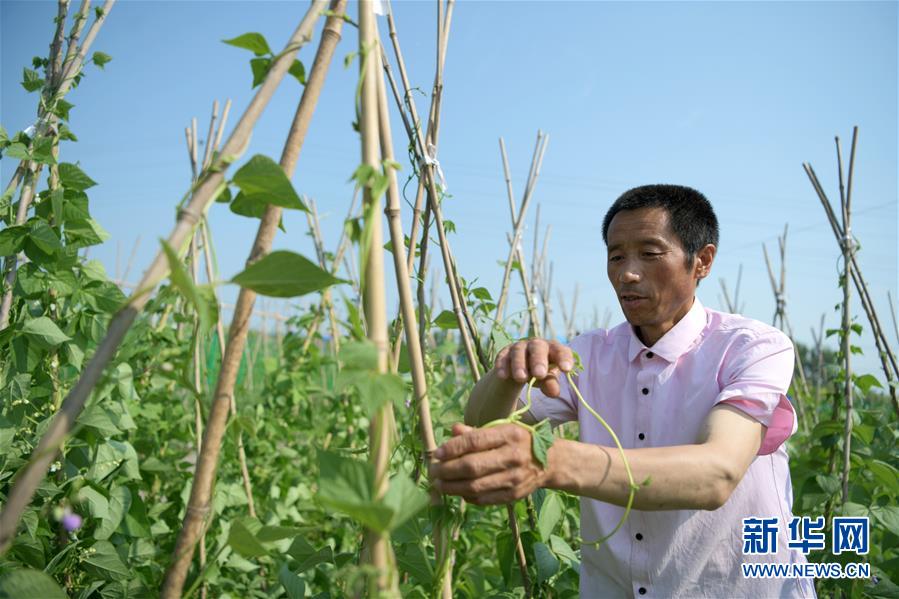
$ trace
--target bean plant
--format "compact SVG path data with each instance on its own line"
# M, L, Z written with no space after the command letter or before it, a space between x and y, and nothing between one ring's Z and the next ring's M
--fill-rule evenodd
M201 430L216 407L224 351L238 333L228 328L224 348L215 330L223 317L212 280L203 285L189 275L188 243L159 245L168 278L129 296L86 251L110 236L91 215L89 193L98 184L81 165L65 161L65 143L78 141L70 126L78 114L61 96L59 44L24 70L22 86L37 96L42 125L10 135L0 127L2 159L20 162L25 178L6 188L0 201L0 255L5 256L3 293L9 295L8 325L0 330L0 509L9 509L9 497L36 456L36 448L107 336L112 322L139 297L145 301L59 445L14 530L0 530L0 597L153 598L172 585L177 543L186 523L201 514L202 559L189 542L189 566L173 597L326 597L356 596L577 598L581 545L604 543L624 522L645 481L630 479L631 493L622 521L601 540L579 537L579 497L543 488L511 507L477 507L433 493L426 476L430 451L424 427L442 444L462 414L475 377L529 320L524 312L496 320L496 306L506 300L455 271L447 234L465 238L438 210L452 199L435 181L433 160L424 143L436 144L435 118L419 124L412 100L400 98L414 172L409 179L431 203L414 214L423 240L405 238L390 247L420 258L418 300L424 395L401 317L389 324L388 348L372 340L367 290L384 282L365 269L375 252L373 223L380 198L395 192L396 164L381 140L366 139L365 119L372 116L361 75L354 123L365 144L381 145L380 161L364 161L348 174L366 203L361 214L350 211L343 231L360 266L358 274L340 266L341 250L321 251L318 263L291 252L263 250L230 282L257 295L312 298L312 306L289 315L284 333L249 331L232 387L236 413L227 419L208 506L191 504L204 445L214 441ZM812 389L790 389L794 400L803 401L808 424L789 440L796 515L870 516L872 580L819 580L818 593L825 597L899 597L899 436L887 394L874 375L853 373L849 378L860 395L851 413L841 411L846 378L839 352L819 355L799 344ZM221 210L264 223L272 208L310 211L281 161L265 156L226 155L209 149L209 159L177 206L183 210L202 186L220 176L204 210ZM424 301L425 259L430 226L437 227L450 284L460 305L444 311ZM225 42L249 52L253 86L264 87L289 49L276 54L262 34L250 31ZM513 422L532 433L534 457L542 464L556 435L577 438L575 430L553 431L547 421L531 427L520 420L529 405L487 427ZM841 502L839 467L845 418L852 418L850 501ZM293 58L285 70L307 90L321 74ZM388 437L387 468L381 475L375 467L375 430ZM68 85L103 85L102 72L78 67ZM625 452L615 433L584 399L573 374L567 374L571 390ZM365 69L377 59L375 40L347 57ZM362 28L337 0L319 15ZM861 323L829 332L837 340L858 338ZM375 566L372 539L386 541L386 564ZM236 455L244 447L251 485L245 481ZM101 69L113 58L97 51L88 62ZM851 559L814 552L810 560ZM383 357L395 348L397 360L387 369ZM333 317L334 340L320 324ZM392 412L389 431L374 424ZM450 19L442 15L443 53ZM431 422L421 421L423 402L427 400ZM82 10L75 17L72 33L88 15ZM261 344L274 350L260 355L251 349ZM241 165L231 177L224 171L239 160ZM68 3L60 2L62 29ZM29 183L35 196L23 205Z

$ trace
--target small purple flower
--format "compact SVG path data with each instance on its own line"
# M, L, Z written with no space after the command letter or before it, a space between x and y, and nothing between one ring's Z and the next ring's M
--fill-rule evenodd
M80 528L83 522L82 518L78 513L71 512L67 507L61 521L64 529L70 532L74 531Z

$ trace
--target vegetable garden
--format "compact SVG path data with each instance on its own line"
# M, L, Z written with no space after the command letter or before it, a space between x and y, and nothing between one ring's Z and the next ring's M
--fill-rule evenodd
M347 12L347 0L312 0L290 38L278 50L260 33L248 32L225 42L249 51L255 94L247 106L215 103L203 144L195 123L185 131L192 178L182 198L172 198L178 218L133 289L111 278L84 250L104 242L108 234L90 215L89 193L97 183L77 164L66 161L64 142L75 143L66 96L75 85L100 85L109 56L92 48L103 27L114 27L114 0L101 4L59 2L48 54L24 69L23 86L36 98L38 122L28 130L0 134L3 160L18 164L0 199L0 253L4 257L0 333L0 597L435 597L577 597L580 510L576 496L542 490L510 506L483 509L440 494L427 484L428 464L453 423L461 421L467 393L522 327L529 336L574 336L577 295L559 304L563 326L554 329L547 236L528 255L521 241L549 136L539 132L525 187L516 198L504 142L500 140L511 221L501 289L478 287L457 268L451 244L462 237L444 217L445 188L438 155L444 70L455 2L438 0L436 67L427 112L419 112L389 1L380 20L371 2L358 2L358 15ZM817 347L801 346L791 394L801 420L789 444L796 514L870 516L872 579L818 581L821 597L899 597L899 486L897 365L886 317L878 314L857 260L851 221L856 129L845 166L838 138L839 205L835 208L809 164L810 200L819 199L841 255L842 325L819 333ZM360 157L341 239L330 248L320 233L317 209L291 183L321 91L341 41L360 71L355 103ZM206 213L225 209L259 222L255 239L247 241L246 269L229 280L241 288L229 319L221 304L214 238ZM289 76L302 82L302 93L279 157L253 154L249 136L275 90ZM305 212L316 252L310 257L271 248L285 209ZM285 328L250 328L258 297L315 297L313 308L286 316ZM857 373L851 362L863 329L874 335L883 372ZM768 260L779 326L793 337L783 301L785 272L778 278ZM413 166L408 210L395 156L408 151ZM453 306L441 312L427 296L430 285L445 285ZM547 422L532 429L537 458L554 440ZM511 288L521 287L527 309L507 316ZM385 286L396 285L399 312L388 309ZM443 278L429 272L431 256L443 266ZM840 342L836 353L823 347L826 336ZM816 554L809 558L840 561L848 556ZM723 287L734 312L740 300ZM780 242L781 265L786 254L786 230ZM576 429L554 431L576 439Z

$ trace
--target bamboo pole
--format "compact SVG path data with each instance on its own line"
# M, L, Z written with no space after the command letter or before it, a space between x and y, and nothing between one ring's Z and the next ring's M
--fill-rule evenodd
M532 331L535 336L541 337L542 333L533 296L533 290L528 282L525 255L520 241L515 245L514 236L507 236L510 247L510 258L514 254L519 264L519 274L523 290ZM513 191L511 181L511 176L503 138L500 136L500 147L503 164L513 232L518 226L520 218L523 224L523 218L526 207L523 202L521 216L516 215ZM503 283L497 305L497 322L501 322L503 309L508 292L510 280L504 270ZM541 145L542 133L538 129L538 136L526 185L526 189L531 186L538 154ZM511 271L511 261L507 259L506 270Z
M788 231L788 224L785 224L783 235L778 237L778 244L780 259L780 268L779 277L775 275L765 244L762 244L763 254L770 283L776 302L774 315L772 321L772 326L778 327L789 337L791 342L795 344L795 339L786 310L786 243ZM796 390L796 395L793 402L796 408L799 424L804 430L808 431L808 424L805 412L805 399L811 396L804 366L798 353L794 368L799 380Z
M239 465L243 485L248 504L248 513L251 518L257 517L251 480L249 474L246 453L242 431L237 432L237 444ZM221 305L215 285L215 266L212 254L212 241L209 229L208 220L204 217L200 224L200 228L203 241L203 249L207 280L212 287L216 303ZM223 320L219 309L216 324L216 331L221 359L224 363L226 343ZM229 406L231 417L236 417L237 413L235 396L232 392ZM222 114L225 119L226 115Z
M160 251L144 275L136 291L125 305L111 319L105 337L86 366L80 378L66 398L28 462L18 474L0 516L0 553L6 550L14 535L20 518L78 415L82 410L87 398L136 317L146 304L152 291L168 272L167 261L164 252ZM174 248L183 248L200 216L211 203L221 188L224 178L224 171L240 150L246 146L252 128L293 61L296 51L310 36L311 28L324 5L323 0L314 0L311 9L293 35L287 47L275 62L223 149L222 156L202 179L193 191L190 201L180 212L175 226L168 239L169 245Z
M387 373L389 345L385 300L381 203L379 197L375 197L370 186L364 186L363 191L363 212L370 235L365 262L360 264L360 271L364 272L363 305L369 341L373 343L377 351L377 371ZM359 41L361 92L359 124L362 150L362 163L380 171L381 163L378 115L379 42L371 0L360 0L359 5ZM387 492L390 456L395 426L391 401L387 401L374 413L369 430L370 459L374 470L373 498L380 498ZM363 560L375 568L377 574L369 580L369 597L399 596L397 571L393 560L388 534L365 528Z
M215 285L217 268L212 247L212 238L207 219L204 214L192 239L192 249L200 237L207 281L212 287L213 296L217 305L221 305ZM250 480L242 431L237 431L237 442L239 468L248 505L248 513L251 518L256 518L255 503ZM220 135L213 140L213 129L217 118L218 104L217 99L213 105L202 166L203 170L210 166L214 153L219 150ZM221 310L217 310L217 317L215 325L221 359L224 360L225 350L225 336ZM196 173L197 161L196 140L192 135L192 128L185 129L188 140L188 153L192 169ZM226 123L231 102L229 98L226 103L218 129L220 134ZM236 401L233 393L230 399L230 413L232 417L236 416ZM203 547L206 539L201 535L201 559L204 552ZM199 260L199 253L194 249L195 260ZM198 284L198 277L194 275L194 285ZM205 583L201 588L201 593L205 593ZM197 454L201 453L198 446Z
M527 272L523 262L524 254L519 245L523 234L526 212L535 187L548 137L538 130L538 135L534 153L529 171L529 175L517 218L513 223L514 228L509 253L504 270L500 294L498 299L495 318L496 322L502 322L508 293L512 265L517 255L521 267L522 283L527 298L531 294L533 286L527 282ZM536 316L536 309L532 300L528 302L528 310L531 315L531 323L537 333L540 329ZM508 163L505 153L504 143L501 147L503 158L505 173L507 180L511 177L507 169ZM507 191L511 193L511 183L507 183ZM514 202L510 196L510 205L514 206ZM536 240L534 254L536 261Z
M899 399L894 385L890 384L895 381L899 374L895 356L892 351L881 326L872 300L868 292L867 285L863 277L853 251L850 255L852 281L855 286L861 304L871 327L883 371L889 386L891 399L895 412L899 417ZM822 205L838 244L842 246L844 237L842 227L836 216L812 166L807 163L803 163L803 167Z
M433 454L436 446L431 417L422 347L420 341L406 259L401 213L400 193L395 171L388 169L389 185L387 191L388 204L385 210L388 220L394 266L400 302L400 309L409 357L415 400L414 404L418 411L419 429L424 449L423 461L427 464L434 462ZM379 126L381 153L384 161L394 161L393 147L386 91L383 76L378 75L378 96ZM443 527L438 523L435 527L433 534L438 571L445 571L440 565L449 559L449 539L444 537ZM442 589L442 596L446 599L452 598L452 574L443 576L436 586ZM436 489L431 488L431 505L442 506L442 497Z
M837 156L842 217L842 229L844 234L842 246L844 269L842 284L843 294L842 317L842 349L844 364L844 386L846 413L844 424L843 447L843 464L841 473L842 501L844 505L849 499L849 488L848 483L851 464L851 434L853 426L853 386L851 364L851 313L850 309L851 295L851 277L852 263L850 258L854 250L854 245L851 235L851 195L848 191L844 193L843 182L843 168L839 137L835 138ZM854 158L855 142L854 135L851 152Z
M224 434L240 363L245 347L256 293L247 288L241 288L234 312L220 372L208 417L203 451L198 462L183 526L179 533L172 561L166 573L161 595L165 599L173 599L181 593L197 539L201 532L210 509L211 498L222 438ZM342 20L340 16L331 16L326 23L316 57L282 152L280 165L288 178L292 177L335 45L339 39ZM269 252L281 215L280 207L268 203L263 214L247 263L251 265ZM313 27L324 6L323 0L314 0L291 41L292 45L311 39ZM293 60L295 52L284 52L272 66L263 87L276 72L281 78ZM222 153L227 156L229 151L230 138ZM339 0L335 0L330 8L340 8ZM328 60L322 61L323 47Z

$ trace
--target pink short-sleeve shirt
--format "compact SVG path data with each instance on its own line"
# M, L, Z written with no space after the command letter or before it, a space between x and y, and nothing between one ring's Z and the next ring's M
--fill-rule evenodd
M704 308L697 298L688 313L650 349L644 346L627 322L608 330L593 330L574 339L570 345L580 356L585 370L575 379L586 401L606 419L626 449L694 444L703 423L714 405L727 402L768 427L759 453L726 503L716 511L688 510L648 511L633 510L624 527L598 549L583 546L579 581L582 598L649 597L816 597L812 582L802 579L743 579L740 562L805 563L804 554L787 546L787 524L791 517L792 489L784 442L795 430L795 415L786 394L792 376L794 355L791 342L781 331L754 320ZM580 441L614 447L614 441L588 411L581 408L565 380L559 398L548 398L534 388L531 413L538 421L549 418L554 425L570 421L578 421ZM779 518L776 555L742 555L742 519L749 517ZM623 514L623 507L581 497L581 536L586 539L600 538L612 530Z

